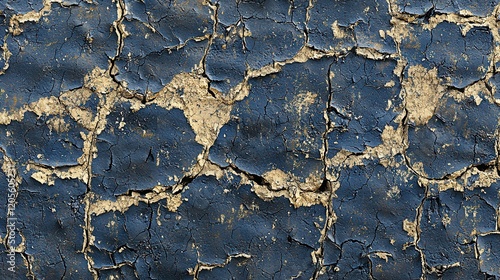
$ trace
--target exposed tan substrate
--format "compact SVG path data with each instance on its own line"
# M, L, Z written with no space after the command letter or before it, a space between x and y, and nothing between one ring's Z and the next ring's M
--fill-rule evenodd
M98 216L107 212L116 211L123 213L127 211L132 206L138 206L140 202L148 204L156 203L164 199L166 200L166 207L170 212L175 212L182 202L181 193L175 194L167 192L167 188L162 186L155 186L152 191L144 195L132 191L130 194L118 196L115 201L107 200L96 200L90 205L89 214Z
M243 176L243 183L250 183L254 192L264 200L284 196L296 207L320 204L327 206L339 185L334 171L328 173L327 177L332 185L329 192L318 193L321 174L311 174L304 183L291 174L281 170L272 170L264 174L264 178L270 183L270 187L260 185L241 174L220 168L205 161L210 147L216 139L220 129L229 119L233 103L244 99L249 93L248 79L278 73L284 65L327 56L334 57L341 53L317 51L304 46L293 59L268 65L260 69L248 69L246 78L225 97L217 93L215 98L210 94L208 80L197 74L183 73L176 75L171 82L155 96L152 102L167 109L178 108L182 110L196 134L196 141L204 146L205 150L189 173L197 175L205 174L219 178L224 177ZM47 125L55 131L64 131L68 127L61 118L66 114L90 132L81 134L84 144L83 155L78 160L79 165L64 171L31 163L26 168L37 170L32 177L43 184L53 185L57 176L62 179L73 178L89 183L91 179L91 161L96 156L95 137L105 128L107 115L111 112L115 103L122 100L125 89L119 89L109 76L108 70L96 69L87 76L84 88L63 93L58 97L43 98L12 112L0 112L0 124L7 125L13 121L22 121L25 112L30 111L40 116L54 116ZM433 115L436 107L446 90L437 77L437 71L416 65L408 69L408 79L403 80L403 96L408 119L418 125L425 125ZM82 251L87 251L96 238L92 236L91 215L98 215L112 211L126 212L131 206L141 203L154 203L166 199L168 211L175 211L182 202L181 185L172 192L165 186L154 186L148 194L140 195L136 192L118 197L116 201L99 200L90 191L85 199L86 206L86 240ZM330 159L324 158L327 167L334 169L351 168L357 165L364 165L363 161L377 159L386 167L400 165L392 158L398 154L404 154L407 144L407 136L400 116L396 130L390 126L385 127L382 134L383 143L376 147L369 147L361 155L342 151ZM488 187L499 179L494 170L480 171L472 166L452 174L449 180L427 180L421 164L416 163L411 167L419 177L419 183L424 187L437 183L440 192L449 189L463 192L465 188L481 188ZM450 14L432 16L425 28L433 29L442 21L459 23L464 34L474 26L486 26L491 29L496 43L491 61L492 65L500 60L500 39L496 20L497 8L491 16L483 18L472 16L466 11L461 11L459 15ZM390 1L393 29L382 31L384 35L393 37L398 44L406 37L417 44L408 24L415 22L417 17L398 13L394 1ZM50 13L51 4L61 2L45 0L42 10L12 17L9 28L11 35L19 35L22 31L22 24L29 21L38 22L40 18ZM463 93L452 90L445 92L459 101L471 96L479 103L484 100L476 94L480 91L488 92L483 80L467 87ZM82 106L92 93L89 88L95 88L100 98L98 115L94 115ZM402 226L417 244L420 232L419 221L421 217L417 213L416 222L405 220ZM355 53L371 59L383 59L387 57L371 49L359 48ZM120 41L128 35L120 21L116 21L114 26ZM322 232L323 239L335 221L335 213L332 212ZM407 64L400 56L395 73L400 76ZM479 179L469 186L464 186L458 179L465 182L473 175L478 175ZM336 37L343 37L342 30L335 23L331 29ZM200 263L192 272L214 268ZM145 105L137 101L129 100L137 111ZM4 43L3 50L4 59L8 61L10 53ZM123 18L124 9L117 1L119 19ZM389 255L381 251L375 255L387 261ZM321 262L321 253L313 254L314 262ZM238 30L241 37L249 36L248 30ZM307 112L307 106L299 105L298 112ZM493 75L491 66L485 80ZM86 256L92 269L93 261L90 256ZM231 257L250 257L244 254ZM490 103L493 97L485 95ZM308 11L314 4L310 1ZM231 261L230 256L224 265ZM329 147L323 147L324 152Z
M252 258L252 256L248 254L244 253L240 253L240 254L231 255L227 256L226 261L225 259L224 263L218 264L210 264L199 262L196 264L194 268L189 268L188 271L189 275L193 276L195 278L193 279L198 279L198 276L201 271L206 270L211 270L218 267L223 267L230 263L232 259L239 258L244 258L248 259ZM197 250L198 258L199 260L199 253Z
M472 98L477 106L484 102L495 104L496 101L484 80L480 80L465 87L463 91L445 87L442 81L438 78L436 68L429 71L418 65L409 68L409 76L403 83L402 95L405 101L405 108L408 113L408 121L416 125L425 125L435 115L435 111L439 106L443 106L449 96L457 102L462 102L467 99ZM441 192L450 188L458 191L462 191L467 187L456 180L459 178L470 177L469 173L473 172L480 175L482 183L476 182L475 185L482 187L488 187L492 182L492 174L486 175L489 171L481 172L471 166L468 166L447 176L448 179L444 179L430 180L425 172L422 162L412 162L408 159L409 166L419 178L421 184L426 186L431 182L438 184ZM491 77L491 72L486 75ZM489 185L484 183L489 180Z
M4 61L4 65L0 71L0 75L3 75L8 68L9 68L10 64L9 65L10 58L12 55L13 54L9 51L7 42L6 41L8 35L4 36L4 42L0 49L2 52L1 56Z
M157 93L153 102L158 105L167 109L177 108L182 110L196 135L195 140L206 147L210 147L215 141L220 129L229 119L232 106L212 96L208 91L209 81L205 78L192 74L183 73L175 76L169 84ZM246 87L242 91L249 91Z
M319 189L323 181L321 178L322 174L312 174L303 182L297 177L292 174L277 169L266 172L263 177L269 184L268 186L259 184L243 173L238 172L230 168L223 169L216 165L207 161L200 175L214 176L218 179L225 177L231 180L235 177L241 177L240 185L250 185L256 195L265 200L270 200L279 197L284 197L288 199L292 205L296 207L309 206L321 204L327 207L330 193L328 190L321 192Z
M393 159L398 154L403 154L406 146L407 139L403 128L400 125L396 130L391 126L387 125L384 129L381 136L382 140L382 144L374 147L367 147L363 153L357 154L344 150L339 151L335 156L326 159L327 166L335 169L344 168L351 168L355 166L364 165L364 161L367 160L379 159L380 163L385 167L392 166L398 167L400 164ZM335 180L335 177L328 179Z
M95 68L85 79L85 84L83 88L78 89L62 93L59 98L52 96L47 98L43 98L20 109L19 112L31 111L40 116L57 116L62 117L67 114L89 132L81 132L80 135L84 143L81 156L77 159L78 165L62 169L55 167L40 165L33 162L28 163L27 170L37 170L32 174L32 178L44 184L53 185L56 177L63 179L78 179L85 183L89 183L90 175L90 167L92 160L96 155L95 138L105 128L107 115L111 112L120 95L117 89L116 85L108 75L106 70ZM83 108L82 106L92 94L91 88L96 90L95 94L100 96L97 115L93 115L90 111Z
M436 108L445 94L454 98L458 103L471 96L478 105L486 99L490 103L499 102L494 99L485 83L493 75L492 71L493 67L499 60L499 34L496 19L499 10L498 5L494 13L487 18L471 17L463 17L455 15L439 15L431 18L426 28L432 29L436 27L438 23L445 21L457 23L462 27L462 33L466 34L473 26L485 26L491 29L496 44L490 59L490 67L483 79L466 87L463 92L446 88L444 84L450 81L440 81L437 77L437 71L433 69L426 69L420 65L409 67L408 72L408 79L402 79L403 88L401 95L404 101L404 107L409 121L417 125L425 125L434 114ZM406 129L401 129L407 125L402 123L403 118L399 118L397 133L385 133L388 128L384 129L385 138L382 145L374 148L368 148L360 155L355 155L346 151L341 151L331 159L327 159L327 165L334 169L350 168L356 165L363 165L363 159L382 159L381 163L391 165L392 157L397 154L405 154L408 138ZM486 188L499 179L495 168L491 168L485 171L481 171L474 167L467 167L452 174L448 180L428 180L421 163L414 163L411 169L414 174L418 176L420 185L427 189L430 184L437 184L439 191L450 189L463 192L465 188ZM418 40L414 36L408 23L416 23L417 17L409 15L398 13L395 1L389 1L391 12L393 16L391 21L393 28L384 33L394 38L400 55L399 46L404 38L409 38L409 41L418 44ZM413 239L410 245L414 245L421 256L422 264L422 276L426 271L426 259L424 253L417 245L420 238L420 221L422 217L423 205L423 200L421 204L416 210L415 221L404 220L402 227ZM398 66L393 73L402 78L407 64L403 56L398 58ZM480 176L471 185L464 185L472 175ZM497 218L500 222L499 210L497 208ZM461 264L453 264L448 267L453 267ZM331 180L336 179L333 174ZM427 272L432 273L434 268ZM466 11L460 14L468 14ZM395 130L390 128L388 132ZM393 143L387 145L388 141ZM494 167L496 163L492 163Z
M14 36L18 36L24 31L22 25L27 22L31 22L38 23L43 17L47 16L52 12L51 8L52 4L59 4L62 6L69 4L63 0L43 0L43 6L40 10L36 10L30 11L24 14L15 14L10 17L8 32ZM82 0L85 2L91 4L93 0Z
M247 81L251 78L264 76L279 72L282 67L287 64L306 61L310 59L318 59L325 56L331 57L341 55L335 52L327 52L317 51L304 46L293 58L282 62L276 62L256 70L249 69L246 76L242 82L236 86L225 96L218 94L214 97L210 92L208 80L197 73L182 73L175 75L170 83L157 93L148 97L148 104L155 104L168 110L175 108L181 109L196 135L194 139L205 147L205 151L198 157L198 161L188 174L203 175L199 173L205 164L209 149L215 141L221 127L229 121L232 107L234 103L242 100L248 96L250 89ZM254 190L263 198L269 199L273 197L282 196L288 197L296 207L321 203L326 205L325 194L318 196L313 190L317 190L322 182L319 174L310 177L303 183L292 175L282 172L282 180L287 182L286 190L282 189L278 191L266 192L261 186L256 185ZM299 113L306 112L311 104L310 100L313 96L308 95L303 97L305 103L295 108ZM139 110L148 105L142 104L138 99L129 99L132 105L133 110ZM270 174L275 177L279 170L273 170ZM174 186L174 193L180 191L179 186ZM244 32L239 36L249 35ZM124 204L131 205L131 201Z
M419 65L408 67L408 78L403 81L403 90L405 103L405 107L408 112L408 116L409 120L417 125L424 125L432 118L440 100L447 88L441 84L437 76L437 70L436 68L429 70Z
M467 189L472 190L476 188L485 188L490 187L493 183L497 182L500 178L495 168L491 168L481 172L478 168L474 167L466 167L461 170L459 170L449 175L447 179L428 179L424 177L419 177L419 184L422 186L428 186L432 184L437 186L439 191L445 191L451 189L455 191L463 192ZM471 182L470 178L476 178ZM494 166L494 163L491 164Z
M107 115L112 111L115 104L121 95L116 83L110 77L107 70L96 68L84 78L84 87L63 93L58 97L54 96L43 98L26 105L11 113L3 113L1 120L4 125L8 124L12 121L22 121L25 113L29 111L34 113L38 116L51 116L47 124L49 128L58 131L64 131L66 125L61 118L68 115L89 132L81 132L80 136L84 143L82 154L77 160L77 165L64 168L60 168L42 165L29 161L26 166L26 171L35 170L31 177L42 184L55 185L55 178L66 179L77 179L90 186L92 159L96 157L97 150L95 144L96 137L105 128ZM87 192L84 201L86 208L84 235L84 242L82 250L89 262L89 268L92 272L92 261L87 254L88 246L95 239L92 235L91 219L89 209L94 198L92 192ZM96 115L83 107L92 94L97 94L99 98L98 111Z
M21 121L25 112L31 111L40 116L48 116L61 117L67 114L80 125L90 131L80 135L84 141L83 155L78 158L78 165L60 169L34 163L28 163L27 170L35 170L31 177L41 183L51 186L55 184L55 178L68 179L78 179L88 184L90 177L90 167L92 159L96 157L95 137L103 131L107 122L106 118L117 102L131 102L134 109L138 110L145 106L134 99L121 99L122 92L117 85L109 76L106 70L95 68L85 79L85 84L82 88L63 93L58 97L43 98L23 107L11 114L5 114L4 125L14 120ZM208 92L208 82L205 78L192 74L179 74L161 91L157 95L153 102L167 109L178 108L183 111L196 134L196 140L207 147L211 146L217 137L219 129L228 121L231 105L226 104L212 97ZM136 205L140 202L152 203L165 198L169 201L170 194L163 192L152 195L161 186L153 187L150 197L141 197L135 194L120 196L117 202L101 201L93 196L89 197L89 213L98 214L108 211L125 211L132 205ZM92 94L97 94L100 98L97 116L82 107ZM188 173L197 175L203 166L206 155L200 154L197 162ZM176 209L172 203L167 203L172 210ZM176 185L175 192L181 191ZM63 129L52 125L53 129ZM181 203L178 198L176 203ZM179 195L173 195L173 199ZM65 127L60 122L60 126ZM241 98L245 96L240 94ZM95 91L92 93L91 88Z
M249 70L245 81L234 89L229 99L215 98L208 93L209 82L204 78L194 74L183 73L176 75L168 85L158 93L153 102L168 109L177 108L183 110L189 122L196 134L196 140L206 147L210 147L214 142L221 127L229 120L232 103L242 100L249 92L247 80L252 77L264 76L273 73L279 72L282 66L290 63L301 62L326 56L337 56L337 52L327 53L303 47L299 53L292 59L282 62L277 62L256 70ZM85 128L91 130L96 129L94 134L99 134L105 124L105 117L97 123L89 111L79 107L91 93L87 82L87 87L62 94L59 98L53 97L43 98L14 112L1 112L1 124L7 124L14 120L21 121L25 111L32 111L40 116L45 114L58 115L69 111L69 115ZM425 124L432 115L433 108L443 93L443 87L436 78L436 70L432 69L428 71L419 66L413 66L409 68L409 79L403 82L406 93L406 106L409 118L417 124ZM434 29L439 22L448 21L462 25L464 34L474 26L487 26L492 28L496 42L498 38L497 25L493 15L485 18L471 16L462 17L468 13L464 11L459 15L448 14L432 16L425 28ZM400 149L389 144L384 144L378 147L371 148L361 156L354 156L344 151L340 152L332 159L328 159L328 166L350 166L361 164L361 160L381 155L386 161L390 161L388 154L394 154L395 151L389 152L385 148ZM62 178L77 178L87 182L88 178L84 168L74 167L67 171L61 172L34 165L27 167L39 170L32 176L39 181L51 185L54 181L50 173ZM22 24L29 21L37 22L44 16L49 15L52 3L63 3L59 1L44 0L44 6L41 10L13 16L10 23L10 32L14 35L19 35L22 31ZM408 30L408 22L413 22L417 18L400 14L393 17L393 28L382 33L390 36L400 43L402 38L412 35ZM98 77L94 75L92 84L100 93L115 92L116 84L101 72L100 78L108 81L97 81ZM91 139L90 135L81 135L87 144L83 156L79 160L80 165L85 165L91 153ZM61 118L54 118L50 120L49 127L57 131L64 131L68 127ZM109 102L104 106L101 114L106 115L106 105L108 110L113 106L114 102ZM332 27L338 37L343 34L335 23ZM122 18L125 12L123 7L119 6L117 17ZM370 56L370 50L360 49L356 51L366 56ZM125 38L126 32L115 26L115 30ZM249 35L245 30L239 30L239 36L245 37ZM391 3L392 14L396 13L395 6ZM436 94L425 94L421 92L432 92ZM401 141L395 140L400 146ZM427 85L421 82L427 80ZM430 106L420 106L426 103ZM117 101L116 97L110 99ZM117 21L117 26L122 23ZM181 89L183 94L179 95Z
M265 173L263 176L270 184L270 188L255 183L251 181L249 182L252 186L252 190L261 198L267 200L282 196L288 198L291 204L296 207L307 206L311 206L316 204L320 204L327 206L329 202L328 200L329 196L329 192L319 192L319 189L323 181L321 178L322 174L312 174L303 182L298 178L292 174L276 169Z
M250 185L257 196L265 200L269 200L279 197L284 197L289 199L290 203L296 207L309 206L320 204L327 206L329 202L330 192L319 192L318 189L322 182L319 178L319 174L312 175L303 182L294 176L286 173L280 170L273 170L266 173L263 177L269 182L270 186L266 186L260 185L246 176L231 169L223 169L216 165L207 161L203 168L198 175L214 176L218 179L225 177L231 180L235 177L241 177L240 185ZM167 187L161 186L155 186L153 190L145 195L141 195L135 192L117 197L116 201L100 200L94 200L90 206L89 211L90 214L99 215L112 211L126 212L132 206L137 205L141 202L149 204L155 203L165 198L168 211L174 211L179 207L182 202L182 193L169 191Z
M14 15L10 18L9 27L9 32L15 36L20 35L23 31L21 24L28 22L37 22L44 16L48 15L51 11L51 7L52 3L62 3L62 1L43 0L43 8L38 11L31 11L25 14L18 14Z

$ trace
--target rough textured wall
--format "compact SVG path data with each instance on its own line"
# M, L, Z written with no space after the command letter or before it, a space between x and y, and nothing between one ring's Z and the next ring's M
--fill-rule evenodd
M500 83L499 1L441 0L292 0L205 0L4 0L0 2L0 138L2 171L0 175L0 274L2 279L305 279L496 279L500 277L500 181L498 155Z

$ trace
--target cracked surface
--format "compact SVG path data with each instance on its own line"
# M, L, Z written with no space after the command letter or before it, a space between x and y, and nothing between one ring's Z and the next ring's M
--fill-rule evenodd
M0 2L0 166L0 241L1 245L0 274L15 279L500 279L500 175L499 170L500 42L498 1L440 0L270 1L212 0L155 1L151 0L8 0ZM7 256L13 251L14 266Z

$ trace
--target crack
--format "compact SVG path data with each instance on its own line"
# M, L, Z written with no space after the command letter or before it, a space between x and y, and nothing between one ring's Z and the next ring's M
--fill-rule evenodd
M38 279L37 278L33 272L33 270L32 261L33 257L24 252L22 252L20 253L26 265L27 271L26 276L34 280Z
M87 157L84 166L87 172L87 191L84 196L83 201L85 207L83 237L83 242L81 252L87 261L89 270L95 280L99 279L99 271L93 266L94 262L91 256L88 254L91 250L91 246L94 240L92 222L92 213L91 209L94 204L95 195L92 191L92 163L94 155L97 151L96 145L97 137L104 128L106 122L106 118L116 101L116 97L109 94L99 100L99 105L93 128L85 138L84 140L87 147ZM123 27L122 22L126 12L124 0L116 0L117 18L113 23L113 27L116 33L118 39L116 52L114 57L109 59L110 63L107 72L111 79L117 85L115 91L118 91L121 85L116 78L117 71L115 63L123 48L124 40L126 33Z
M121 83L117 80L116 75L118 74L118 70L116 64L117 59L120 55L123 49L124 45L124 40L127 35L123 23L124 18L125 20L126 9L125 5L124 0L116 0L117 15L117 19L113 23L113 27L117 36L117 48L114 57L110 58L111 64L109 68L109 74L112 78L117 84L121 85Z
M333 209L333 204L330 202L326 208L326 216L325 214L326 221L321 231L321 235L318 241L319 245L320 244L319 248L311 253L312 259L316 266L315 270L312 276L312 280L317 280L321 275L325 273L324 258L325 250L324 245L325 241L328 237L329 232L332 228L336 221L337 217ZM335 195L332 186L330 185L328 201L332 202Z
M414 239L413 244L412 244L417 252L419 253L422 265L421 278L421 279L425 279L426 269L427 264L425 255L423 249L418 246L421 236L421 223L423 212L423 210L424 204L428 197L430 197L430 188L427 186L425 186L425 194L419 205L416 210L416 214L414 224L415 222L415 226Z
M64 270L64 272L62 276L61 275L61 280L63 280L65 277L67 272L67 268L66 261L64 256L61 252L60 248L58 247L57 249L63 264Z
M439 265L432 267L426 265L426 273L429 274L435 274L440 278L442 277L445 271L451 268L458 267L462 266L461 265L460 262L455 262L455 263L448 265Z
M312 252L311 255L316 266L315 270L312 276L312 280L316 280L325 273L324 258L325 250L324 245L329 233L336 221L337 217L333 209L333 200L336 196L335 191L341 185L338 181L339 177L333 178L330 175L328 169L329 166L327 162L329 148L328 141L328 133L332 130L330 117L329 116L330 108L336 110L334 106L331 106L333 98L333 93L331 81L331 78L333 62L328 66L327 79L328 91L329 95L324 113L325 125L325 130L322 135L323 143L322 152L323 170L324 180L321 189L328 193L328 203L325 208L326 214L325 212L326 221L321 231L321 235L318 241L320 245L318 249ZM312 4L311 0L309 4ZM336 111L336 113L341 114Z
M293 237L289 234L287 236L287 241L290 243L294 242L302 246L304 246L310 249L316 249L310 245L300 241L300 240L297 239Z
M99 271L114 270L118 269L124 266L127 266L134 267L134 263L129 261L124 261L119 263L115 263L115 261L113 258L113 265L108 265L100 267L102 268L95 269Z
M310 13L312 8L314 7L314 2L317 0L308 0L308 5L306 9L305 22L305 26L308 26L309 20L310 22L311 15ZM308 43L307 40L306 43Z
M211 164L217 166L223 170L228 170L234 172L234 173L246 178L255 183L261 186L265 186L269 191L273 191L271 187L271 185L269 181L268 181L263 177L259 175L250 173L237 167L237 166L231 163L231 164L226 167L222 167L215 163L209 160L208 160Z
M189 268L188 271L189 275L192 275L195 280L199 280L199 273L203 271L204 270L211 270L215 268L225 267L228 264L234 259L251 259L252 255L244 253L240 253L238 254L234 254L227 256L225 261L223 263L217 264L213 264L205 263L198 261L198 262L194 268ZM198 258L199 256L199 251L198 253Z
M167 186L155 186L154 188L147 190L128 190L126 194L116 196L116 200L97 200L93 201L88 210L89 215L93 215L98 216L111 211L118 211L122 213L126 212L133 205L137 206L140 203L144 203L148 205L151 205L161 200L166 200L168 209L173 212L179 207L182 202L181 198L181 194L173 191L173 187Z
M102 108L100 108L97 115L97 120L95 124L94 130L91 130L86 138L87 142L89 146L89 150L85 164L84 168L87 170L87 192L86 192L83 200L85 205L85 216L84 239L83 246L81 251L84 255L88 262L89 270L93 274L94 279L98 279L98 272L93 266L93 261L88 253L90 250L90 245L94 242L92 241L93 233L92 234L93 228L91 224L91 215L90 211L94 195L92 191L92 162L94 157L94 153L97 149L96 144L98 134L97 129L105 123L108 112L103 112Z
M307 44L303 46L293 58L280 61L274 61L270 64L266 65L259 69L248 69L246 75L245 74L246 79L261 77L263 77L274 74L280 71L282 67L288 64L297 63L301 63L305 62L310 59L320 59L325 57L329 57L340 58L347 55L350 49L346 51L326 50L317 49L312 46L308 46Z
M29 161L29 167L63 179L70 178L69 172L80 168L84 174L80 179L86 183L87 189L83 199L85 206L85 223L83 233L84 240L81 251L87 260L89 270L96 280L102 275L100 271L134 264L128 262L124 262L100 269L95 268L93 259L89 255L93 242L92 214L97 215L111 211L125 211L132 205L142 202L149 205L162 199L171 200L180 199L182 191L201 174L210 174L204 167L215 164L207 159L211 145L207 144L193 168L172 186L156 186L147 190L129 189L126 194L116 197L117 204L107 201L97 201L92 189L92 162L96 152L96 139L106 122L106 117L117 99L113 97L103 97L93 122L88 127L89 132L84 137L84 154L78 165L52 166ZM495 160L487 163L472 164L460 170L439 178L430 178L412 166L406 151L408 144L409 115L408 106L405 102L400 117L401 138L397 151L403 156L406 167L418 177L420 186L425 188L425 195L415 210L413 241L408 246L415 246L415 250L419 252L422 264L422 278L427 273L435 273L439 276L447 269L456 265L433 267L427 265L423 249L419 247L423 206L427 199L432 199L429 184L434 183L444 183L469 178L470 174L488 175L493 172L500 178L500 140L496 137L495 149L497 154ZM354 47L346 51L325 51L306 46L309 41L309 31L307 27L315 1L309 0L305 17L305 45L293 58L282 61L275 61L259 69L248 69L245 73L244 83L248 83L251 78L268 76L279 72L284 65L327 57L339 58L350 52L373 60L398 59L398 76L403 83L406 65L405 58L401 52L400 40L395 38L397 54L386 54L371 48ZM325 211L326 221L321 231L318 249L311 254L316 266L312 279L318 279L325 272L324 259L325 241L334 227L336 216L331 202L335 196L335 190L339 187L338 176L328 169L333 167L328 160L328 134L335 129L328 113L333 112L340 117L346 118L335 106L331 106L333 97L331 81L328 76L329 98L323 115L326 123L322 138L321 156L323 164L323 180L318 191L328 195ZM432 29L439 23L446 21L460 25L464 33L472 27L481 26L488 27L493 34L494 42L499 43L498 27L495 21L499 11L499 5L491 16L481 17L470 15L442 13L436 10L435 5L420 16L397 11L396 0L389 0L389 8L393 25L404 23L416 24L423 19L425 27ZM117 61L122 52L127 34L123 22L126 12L125 0L116 0L117 18L113 23L114 31L118 37L116 53L109 60L107 74L116 85L115 91L126 97L135 97L145 104L154 100L156 96L151 94L148 89L144 95L129 91L117 78L118 72ZM207 44L197 75L208 80L208 93L228 106L242 99L235 97L228 101L217 92L210 89L210 81L206 74L206 60L212 45L217 36L219 3L206 2L215 14L212 34L187 40L207 40ZM3 47L4 70L0 70L0 76L8 69L11 54L5 41L9 35L16 36L15 32L22 32L21 24L31 21L36 22L49 13L52 3L67 5L62 2L45 0L41 10L24 17L20 15L10 22L11 33L5 36ZM223 172L227 171L238 175L254 184L262 186L274 194L279 194L283 189L275 189L266 177L243 170L233 164L226 167L216 166ZM252 258L247 254L229 255L223 264L209 264L200 262L189 271L197 280L201 271L225 266L235 258ZM494 50L490 62L490 67L485 77L480 80L485 81L494 74L498 51ZM34 278L32 267L34 258L23 251L22 255L26 262L30 276ZM376 157L368 151L363 153L350 153L347 158ZM66 274L67 264L61 250L57 248L64 266L63 278ZM497 230L500 230L500 208L496 208L497 214ZM490 97L494 99L494 92L486 82ZM145 161L154 160L151 149ZM60 100L69 116L70 107ZM449 86L448 89L464 92L465 90ZM372 264L370 260L370 277L374 278L372 274ZM293 10L294 2L292 1L288 11ZM375 251L368 254L386 253L382 251ZM151 220L150 216L149 234L151 239ZM297 28L292 14L291 23ZM240 15L240 20L243 24L245 19ZM500 135L498 128L494 136ZM292 241L305 245L290 237ZM5 150L1 151L6 158ZM475 243L476 251L480 250ZM111 167L113 158L111 153ZM329 68L330 73L333 63ZM107 208L102 206L107 203Z
M219 3L213 3L209 0L207 0L205 3L211 8L214 14L213 15L213 21L212 34L210 34L208 39L207 46L205 49L204 54L200 63L201 66L200 73L197 74L200 74L209 81L208 84L208 91L212 96L212 97L216 98L218 97L216 93L212 90L210 85L211 81L206 73L206 60L214 40L217 36L218 20L219 7Z
M328 154L328 134L330 130L331 121L329 117L328 110L332 101L333 95L331 80L331 70L333 63L328 67L327 80L328 90L329 94L324 115L325 121L325 130L322 136L323 140L323 151L322 155L324 180L321 189L329 193L328 198L328 204L326 208L326 214L325 212L326 221L322 230L320 238L317 242L321 245L317 250L311 253L314 262L316 266L312 279L317 280L324 272L324 242L328 237L328 233L336 220L336 216L334 211L332 202L334 197L335 197L333 184L328 177L328 165L326 161Z

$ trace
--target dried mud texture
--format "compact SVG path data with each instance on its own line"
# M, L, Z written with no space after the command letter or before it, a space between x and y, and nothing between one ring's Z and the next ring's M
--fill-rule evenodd
M500 162L499 158L500 68L499 1L439 0L268 1L212 0L155 1L145 0L7 0L0 2L0 228L0 274L2 279L485 279L500 279Z

